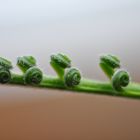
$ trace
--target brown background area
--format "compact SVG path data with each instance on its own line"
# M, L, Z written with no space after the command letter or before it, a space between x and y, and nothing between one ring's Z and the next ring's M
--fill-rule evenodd
M140 2L136 0L119 0L115 1L109 0L73 0L69 1L63 0L33 0L25 0L23 1L14 0L10 1L3 1L0 5L0 54L2 57L6 57L12 61L15 67L13 71L19 72L15 65L17 56L28 55L32 55L37 58L38 66L43 69L43 73L56 75L49 65L50 54L59 52L63 52L69 55L72 59L73 66L79 67L84 77L102 80L108 80L104 74L100 69L98 65L99 61L99 55L102 53L112 53L120 56L123 67L129 71L133 81L140 82L140 75L139 77L140 66L139 61L140 57L139 53L140 49L140 21L139 17L140 13ZM135 140L140 139L139 131L140 129L140 102L137 100L104 96L73 93L64 91L27 88L24 87L0 85L0 140L54 140L58 139L63 140L91 140L96 139L119 140Z
M139 100L134 100L123 98L112 97L95 95L90 95L67 92L55 90L36 89L20 87L0 86L0 87L5 93L3 92L4 95L0 97L0 139L5 140L5 139L16 140L32 140L30 139L37 140L39 139L44 140L48 139L53 140L57 139L64 140L70 140L74 139L85 140L102 139L115 140L122 139L131 140L135 140L140 138L139 134L140 124L139 117L140 119L140 112L139 108L140 104ZM21 92L14 92L19 91Z

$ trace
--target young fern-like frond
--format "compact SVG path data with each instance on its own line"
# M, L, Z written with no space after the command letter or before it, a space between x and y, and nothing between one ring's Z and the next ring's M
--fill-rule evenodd
M80 84L81 76L80 71L77 69L70 66L72 66L70 58L66 55L61 53L59 53L55 55L51 55L51 61L50 63L53 68L56 72L59 78L63 81L65 86L69 87L73 87Z
M42 81L43 77L43 75L42 71L38 68L36 66L36 59L32 56L24 56L22 57L18 57L17 61L17 65L23 73L24 74L23 81L24 79L24 84L29 84L33 85L34 84L38 84Z
M109 78L111 80L112 88L113 86L114 90L119 91L123 90L123 87L129 86L128 85L130 81L130 77L127 71L120 68L121 67L120 65L120 61L118 57L113 55L108 54L106 55L102 55L100 58L100 66L104 72Z
M129 73L125 70L121 68L120 64L120 60L116 56L108 54L109 55L102 55L100 58L100 66L109 79L111 81L109 82L101 82L83 78L80 71L77 68L73 67L70 58L65 55L61 53L57 53L59 54L51 55L51 59L50 63L52 67L56 72L58 76L59 77L47 76L37 67L36 60L33 56L28 56L18 57L17 61L17 65L20 69L22 72L22 74L16 74L10 71L12 68L12 63L8 60L1 57L0 58L0 83L7 83L11 84L28 85L37 87L54 88L75 91L91 93L97 93L111 95L116 96L120 96L136 98L140 98L140 85L135 83L130 82L130 77Z
M71 66L71 61L69 57L61 53L57 53L59 54L55 54L51 55L51 59L50 63L52 67L55 71L60 79L63 80L64 78L65 70L66 68L70 68Z

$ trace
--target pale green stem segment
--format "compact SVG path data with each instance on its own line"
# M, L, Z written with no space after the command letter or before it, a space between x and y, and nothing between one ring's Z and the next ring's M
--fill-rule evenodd
M50 76L46 76L44 75L41 83L37 85L34 85L34 87L52 88L69 90L74 91L75 91L94 94L97 93L106 95L119 96L135 98L140 98L140 84L132 83L131 83L121 91L115 91L112 87L110 83L106 82L95 81L87 79L82 79L80 84L78 86L70 88L66 87L64 83L61 79L54 77ZM10 83L13 84L15 84L24 85L23 76L21 75L16 74L12 74L12 79Z
M116 56L109 54L104 54L100 56L100 66L101 68L110 80L111 80L112 77L114 73L116 68L120 68L120 61L117 56Z
M63 80L64 80L64 77L65 69L64 69L57 64L52 61L51 60L50 64L54 70L57 74L60 79Z
M114 73L114 69L113 69L109 66L107 65L103 62L102 62L99 64L101 68L109 79L111 80L112 77Z

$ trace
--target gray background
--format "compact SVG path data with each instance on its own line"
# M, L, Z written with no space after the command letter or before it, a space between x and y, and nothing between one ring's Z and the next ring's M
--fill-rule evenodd
M43 70L46 74L55 74L49 65L49 59L50 54L60 52L66 53L71 57L73 61L73 65L79 68L82 72L83 76L101 80L103 79L107 79L101 71L98 65L99 59L99 55L102 53L112 53L120 56L122 63L123 67L127 69L131 73L132 79L139 82L140 80L139 74L140 68L139 60L140 58L139 52L140 44L140 0L72 0L68 1L64 0L38 0L26 0L22 1L16 0L6 0L0 2L0 55L8 58L13 61L15 66L17 56L26 55L32 55L36 57L38 61L38 64ZM19 69L15 69L16 71Z

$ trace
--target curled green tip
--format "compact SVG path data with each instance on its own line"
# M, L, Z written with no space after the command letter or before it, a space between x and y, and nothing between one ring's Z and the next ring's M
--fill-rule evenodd
M22 57L18 57L17 60L17 66L24 72L25 72L30 68L34 66L36 66L36 59L32 56L24 56Z
M13 67L11 62L8 60L4 58L0 57L0 66L1 66L7 69L11 69Z
M101 55L100 57L100 61L101 63L105 63L114 69L116 68L120 68L120 61L118 57L114 55L108 54L104 55Z
M67 69L67 70L64 76L64 81L66 86L69 87L73 87L79 85L81 80L81 74L79 70L75 68L71 68Z
M9 70L8 69L4 67L0 67L0 83L4 84L10 82L11 78L11 74Z
M40 83L41 82L43 78L43 74L41 70L39 68L35 67L30 67L32 68L29 68L26 72L24 76L24 83L27 84L31 84L35 85Z
M130 78L129 74L126 70L120 69L116 71L113 76L111 81L112 83L113 88L117 91L121 91L123 88L124 87L128 86L128 85L130 82Z
M61 53L56 54L52 55L51 56L51 62L56 64L64 69L67 68L71 67L71 61L69 57Z

